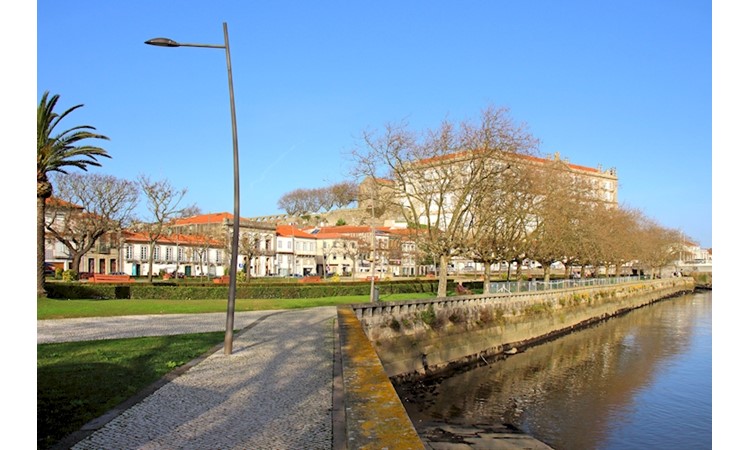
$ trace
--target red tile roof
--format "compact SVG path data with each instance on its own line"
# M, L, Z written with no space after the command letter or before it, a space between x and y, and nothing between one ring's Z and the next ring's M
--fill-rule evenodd
M207 243L213 246L221 246L222 244L219 240L208 238L202 235L176 234L160 236L156 243L160 244L170 244L193 245L204 245ZM149 238L147 234L142 232L134 232L125 230L121 233L124 240L128 242L148 242Z
M83 209L83 207L79 205L71 203L56 197L52 196L52 197L47 198L45 204L51 207L63 207L75 209Z
M276 225L276 235L284 237L298 237L303 238L314 239L317 237L298 228L291 225Z
M318 228L319 232L316 234L325 233L350 233L348 234L357 233L370 233L370 226L346 225L340 225L342 226L322 227Z

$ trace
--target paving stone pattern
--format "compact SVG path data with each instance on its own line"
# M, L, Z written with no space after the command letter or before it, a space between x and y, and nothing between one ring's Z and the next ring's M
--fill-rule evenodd
M221 349L141 401L74 446L77 449L332 449L333 322L335 308L328 307L269 313L254 316L255 324L247 330L235 336L232 355L226 356Z
M171 335L217 331L222 331L226 329L226 313L206 313L202 314L179 314L81 318L54 320L37 320L37 344L76 341ZM242 329L270 315L283 312L274 310L268 311L236 312L234 318L234 329ZM334 312L336 308L329 308Z

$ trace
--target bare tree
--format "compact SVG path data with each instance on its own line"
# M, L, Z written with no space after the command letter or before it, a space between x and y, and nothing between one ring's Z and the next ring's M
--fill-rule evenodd
M584 240L590 250L587 259L593 264L604 267L604 273L610 276L610 269L614 269L614 275L620 275L623 264L636 258L639 224L642 216L639 211L625 208L615 208L602 204L597 204L582 216L580 222L585 230Z
M334 253L342 257L342 274L345 276L351 276L355 273L357 268L356 265L357 260L356 256L359 254L359 250L357 246L358 240L355 238L342 238L344 237L334 240L333 245ZM351 273L347 274L344 265L347 259L353 264L350 270Z
M467 242L468 255L472 260L483 264L484 274L483 288L485 293L489 293L491 273L491 265L520 259L524 252L524 242L534 203L533 178L528 164L509 164L499 178L495 189L481 200L472 204L473 223Z
M188 234L191 236L191 239L194 244L191 248L191 261L200 265L200 278L205 277L208 281L208 269L212 264L209 258L209 252L210 248L224 248L227 240L227 234L215 228L197 228L194 230L190 230Z
M543 266L545 282L549 282L551 265L557 261L570 261L576 257L590 259L598 254L598 243L594 234L583 225L582 219L588 215L596 203L592 195L592 191L584 180L574 175L567 164L559 160L553 160L538 165L534 179L534 191L535 204L529 225L526 241L527 257L536 261Z
M670 229L663 227L651 219L643 218L637 239L639 247L638 252L638 259L642 265L651 269L651 278L654 278L665 267L671 262L678 258L682 238L681 234L678 230Z
M357 187L355 183L351 182L341 182L326 187L306 189L302 188L296 189L284 194L278 201L277 206L291 215L305 215L317 212L324 211L328 212L335 207L343 207L348 205L357 199Z
M251 266L253 259L261 254L261 237L259 233L255 232L246 232L241 234L239 240L239 254L243 255L245 260L244 269L245 267L245 281L250 281L251 277Z
M358 188L355 182L347 181L334 184L329 187L333 200L335 206L342 208L347 206L357 200Z
M310 212L310 205L308 199L307 191L304 189L297 189L283 195L278 201L277 206L288 214L293 216L306 214Z
M203 213L202 212L201 208L194 204L192 205L191 205L181 209L178 215L178 217L183 218L191 217L200 215Z
M327 212L333 208L335 204L335 200L333 196L332 192L330 188L316 188L309 191L310 193L311 200L316 208L317 207L314 211L318 211L323 210Z
M133 219L133 211L138 203L138 188L134 182L120 179L109 175L71 173L57 175L54 180L58 190L57 198L65 203L51 202L49 208L53 213L45 223L46 230L67 248L72 256L72 269L77 279L81 258L109 233L117 232L129 224ZM80 206L80 208L67 208L66 203Z
M439 128L416 135L408 131L404 125L387 125L381 135L364 132L362 149L355 150L354 155L359 172L375 180L388 179L391 183L405 220L420 232L414 234L421 248L439 259L440 266L437 296L447 296L447 271L449 258L467 253L468 238L473 219L471 205L482 200L493 189L488 189L506 166L508 155L533 150L537 141L521 127L515 125L509 118L505 109L486 108L482 113L479 123L463 122L457 125L446 121Z
M147 175L139 175L138 184L146 197L148 211L150 215L149 220L140 222L134 228L146 234L150 249L148 281L152 283L156 243L165 233L168 223L180 214L182 210L179 205L187 192L186 188L177 190L167 179L152 181Z

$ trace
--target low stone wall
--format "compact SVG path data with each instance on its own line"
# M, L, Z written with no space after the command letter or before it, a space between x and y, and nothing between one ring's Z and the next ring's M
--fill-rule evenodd
M515 347L521 347L650 303L680 293L693 291L695 287L692 277L650 280L638 280L622 284L511 294L476 295L428 300L358 304L351 307L362 326L362 330L373 345L388 377L424 376L453 366L470 363L484 357L510 351Z
M337 311L341 349L343 381L343 400L345 412L346 444L341 447L352 449L425 449L394 388L385 372L375 351L351 308L347 306L340 306Z

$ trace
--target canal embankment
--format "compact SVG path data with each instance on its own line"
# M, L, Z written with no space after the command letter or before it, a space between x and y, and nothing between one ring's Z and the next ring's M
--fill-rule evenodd
M369 303L338 307L338 314L343 380L343 398L348 448L424 448L392 384L401 380L432 376L451 369L502 355L512 354L528 346L666 298L694 291L695 281L687 276L666 279L638 280L617 284L532 292L473 295L425 300Z
M691 277L639 280L611 285L590 286L544 291L473 295L425 300L357 304L351 306L369 340L373 345L388 377L419 377L500 354L512 353L526 346L659 300L695 290L695 283Z

